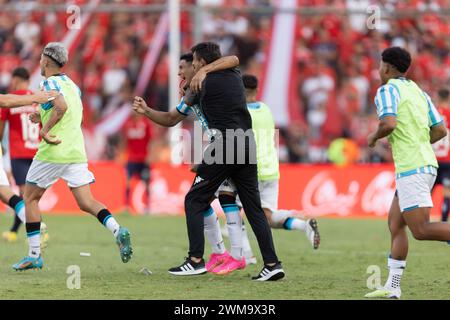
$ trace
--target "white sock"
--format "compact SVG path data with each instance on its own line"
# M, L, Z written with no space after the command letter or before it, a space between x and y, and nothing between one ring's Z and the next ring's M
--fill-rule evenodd
M227 229L228 229L231 248L230 253L233 258L237 260L241 260L243 256L243 242L242 221L242 217L240 216L240 212L239 207L235 204L227 204L222 206L226 216L227 224Z
M296 218L290 217L286 219L286 220L284 223L284 228L287 230L297 230L306 231L307 224L306 221Z
M16 214L22 222L24 225L26 222L25 205L24 201L23 200L18 203L17 204L14 209Z
M273 211L271 215L271 219L275 228L284 228L284 224L288 218L292 217L293 216L293 212L288 210L276 210L278 211Z
M242 226L242 230L243 248L243 253L245 258L250 258L254 257L254 255L251 248L246 227L243 223Z
M211 206L204 214L204 232L211 246L212 252L218 254L222 254L226 251L225 247L220 228L220 224L217 215Z
M395 289L400 288L400 283L403 272L406 266L406 261L404 260L398 260L392 259L389 255L388 261L389 275L385 285L385 288L390 289Z
M40 230L38 233L31 235L27 235L28 239L29 247L29 251L28 255L33 258L37 258L39 257L41 252L40 241Z
M106 220L104 223L105 227L113 233L114 237L117 237L118 232L120 228L120 226L113 216L111 215L110 215L104 219Z

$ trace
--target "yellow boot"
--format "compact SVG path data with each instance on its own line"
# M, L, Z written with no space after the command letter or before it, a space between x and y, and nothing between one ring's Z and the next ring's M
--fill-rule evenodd
M16 232L8 231L4 231L2 235L3 240L10 243L16 242L18 237Z

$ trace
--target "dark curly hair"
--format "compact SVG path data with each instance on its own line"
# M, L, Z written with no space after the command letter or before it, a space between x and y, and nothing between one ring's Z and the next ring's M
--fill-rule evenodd
M382 61L386 63L388 63L396 68L399 72L404 73L407 71L411 64L411 57L410 53L406 50L400 47L392 47L385 49L382 53Z

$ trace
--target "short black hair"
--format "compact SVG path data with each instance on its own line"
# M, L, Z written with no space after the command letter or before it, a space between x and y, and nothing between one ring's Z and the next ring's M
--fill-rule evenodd
M221 58L222 54L221 55L220 47L217 43L211 42L203 42L197 44L191 48L191 52L196 54L200 59L204 59L207 64L211 63L220 58Z
M14 69L12 73L12 77L16 77L20 78L24 80L29 80L30 76L30 74L27 69L22 67L17 67L19 68Z
M386 63L388 63L395 67L399 72L404 73L408 70L411 64L411 56L409 52L403 48L399 47L392 47L385 49L382 53L382 61Z
M180 56L180 61L182 60L186 60L184 61L188 62L192 63L193 59L193 54L191 53L185 53Z
M243 82L245 89L256 90L258 87L258 80L256 76L248 74L244 74L242 77Z
M439 88L438 94L440 98L440 99L445 100L447 100L449 98L450 94L450 92L448 88L441 88L440 90Z

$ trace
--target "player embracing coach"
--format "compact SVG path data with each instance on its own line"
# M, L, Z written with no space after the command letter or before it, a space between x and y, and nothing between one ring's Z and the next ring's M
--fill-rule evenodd
M199 105L211 130L214 134L204 153L202 162L199 166L193 184L185 198L185 207L189 241L189 255L185 262L179 266L169 270L171 274L180 275L200 274L206 272L204 259L204 235L203 230L204 218L203 213L209 209L211 201L220 185L228 178L232 178L235 184L249 222L256 236L264 262L264 266L261 271L253 280L260 281L274 281L283 278L285 274L276 254L270 227L261 205L257 176L256 151L256 145L252 130L252 121L247 107L244 87L241 75L238 69L232 68L203 75L204 79L201 83L200 91L196 93L188 91L185 96L184 103L189 106ZM198 72L203 66L213 63L222 56L218 44L208 42L196 44L192 49L194 72Z

